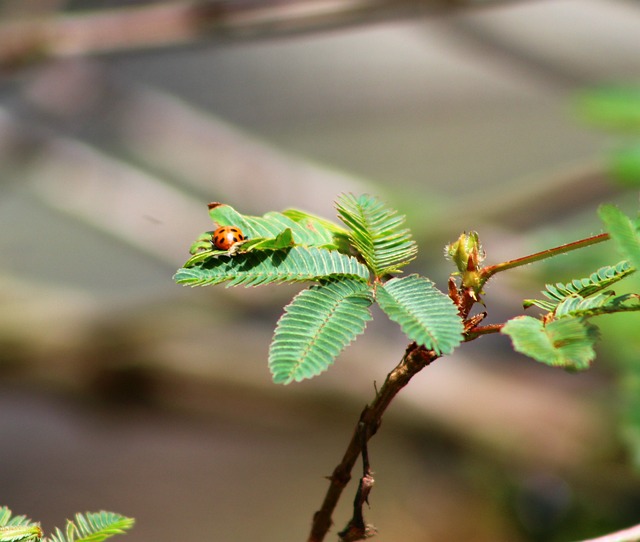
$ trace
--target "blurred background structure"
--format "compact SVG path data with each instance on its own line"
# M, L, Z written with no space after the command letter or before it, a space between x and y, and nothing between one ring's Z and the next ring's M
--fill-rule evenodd
M334 219L333 201L339 192L370 192L406 213L422 252L413 268L444 286L449 270L441 256L443 245L469 229L478 230L492 263L601 231L594 211L602 201L618 202L627 212L637 208L637 194L609 179L601 159L612 140L582 124L571 107L577 92L603 84L636 82L640 73L640 4L630 0L181 1L3 0L0 11L0 502L51 527L78 511L107 508L138 519L131 541L173 541L178 523L184 539L275 542L305 540L310 522L362 408L407 346L399 332L379 313L365 335L322 377L283 388L271 383L266 360L270 337L282 307L299 288L191 289L175 286L171 277L187 258L190 243L210 226L206 204L221 200L250 215L296 207ZM401 395L369 449L376 478L368 519L380 529L379 541L571 541L640 522L640 484L618 415L619 357L636 361L639 344L615 349L615 321L592 371L574 376L514 355L504 337L487 337L430 366ZM492 322L518 314L522 297L533 297L545 282L565 280L608 263L609 247L497 278L487 295ZM346 492L332 537L348 517L353 491Z

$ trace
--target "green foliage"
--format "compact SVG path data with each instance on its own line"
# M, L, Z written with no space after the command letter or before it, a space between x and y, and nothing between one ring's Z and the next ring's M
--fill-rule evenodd
M269 352L269 365L274 382L286 384L315 376L326 370L336 357L355 337L363 332L367 321L372 318L368 308L373 301L370 287L365 283L355 280L343 280L327 282L310 288L297 295L285 309L285 313L279 320Z
M255 252L235 256L223 255L209 259L199 265L178 270L174 278L177 283L194 286L218 284L228 282L228 286L256 286L274 283L312 281L334 277L354 277L366 282L370 274L368 268L352 257L333 250L326 250L310 247L295 246L285 250L275 250Z
M631 265L637 269L640 269L640 235L636 224L616 207L612 205L602 205L599 210L598 213L614 243L623 256L628 259Z
M0 507L0 542L60 542L101 542L113 536L124 533L133 527L135 520L110 512L103 511L96 513L76 514L75 521L68 520L64 532L57 527L51 536L43 538L43 534L39 524L32 522L24 516L17 516L11 517L11 511L5 507Z
M609 157L609 169L614 178L618 180L620 184L629 187L635 187L640 186L640 142L636 142L635 144L629 143L611 151Z
M75 514L75 521L67 520L67 524L64 532L56 528L54 534L49 538L50 542L100 542L118 534L123 534L134 525L134 520L111 512L102 511L97 513Z
M577 101L578 111L589 123L601 128L623 132L640 133L640 89L627 87L607 87L586 91L580 94Z
M40 525L31 521L23 515L17 516L12 516L11 510L3 505L0 509L0 542L39 542L43 535Z
M586 298L577 295L566 298L558 305L554 313L557 318L561 318L567 316L575 316L590 317L605 314L640 310L640 302L637 294L624 294L617 297L613 291L605 291Z
M194 286L199 285L255 286L275 283L310 281L318 283L296 296L278 322L269 352L269 367L275 382L285 384L315 376L326 370L345 347L364 331L366 323L371 317L368 307L374 302L374 290L381 306L391 319L399 323L410 339L440 354L450 353L462 340L462 323L453 302L425 278L412 275L403 279L388 279L388 275L397 272L415 257L417 250L403 217L371 196L354 196L347 193L337 201L338 214L349 230L303 211L291 210L280 213L270 212L258 218L242 215L228 205L210 204L210 214L217 226L236 226L242 230L248 240L227 251L215 250L211 245L211 232L204 232L192 246L193 257L173 277L177 283Z
M402 278L395 278L377 286L376 291L376 297L380 306L390 319L398 323L409 339L439 354L448 354L462 342L463 327L456 307L450 298L438 290L431 281L426 278L415 275L410 275Z
M598 128L616 132L624 139L609 154L607 158L609 170L615 179L628 186L640 186L640 88L609 87L582 92L577 101L578 111L587 122Z
M295 297L278 322L269 352L269 367L275 382L285 384L315 376L326 370L345 347L364 331L366 323L371 317L369 307L375 300L390 319L397 323L410 340L440 355L451 353L464 339L464 328L457 305L427 278L414 274L403 278L391 277L416 256L417 248L402 216L372 196L344 194L336 203L339 216L348 229L301 211L270 212L260 217L244 216L228 205L210 204L210 215L217 225L232 225L240 228L248 239L226 251L211 249L210 232L203 233L192 246L193 257L173 277L179 284L198 285L256 286L275 283L311 281L317 283ZM588 318L609 313L640 310L640 298L634 294L617 295L608 288L635 271L640 264L640 239L634 222L613 206L602 206L600 214L612 238L629 261L603 267L585 278L546 286L545 300L525 300L525 307L535 305L549 313L542 319L519 317L506 323L501 330L510 337L515 349L549 365L578 369L587 368L594 357L593 344L597 336L597 328L586 322ZM455 263L461 277L461 292L471 291L472 305L483 295L480 281L477 285L466 276L474 272L480 279L486 271L480 266L484 255L477 233L464 234L446 250ZM516 260L520 264L526 263L527 257Z
M570 297L578 296L582 298L588 297L609 287L635 271L627 261L622 261L614 266L606 266L602 267L587 277L580 279L575 279L568 283L556 283L555 285L547 284L546 289L543 294L549 300L525 300L523 304L525 308L535 305L544 310L551 312L555 311L558 304Z
M42 537L42 531L39 525L27 525L23 526L10 526L0 527L0 542L39 542Z
M295 244L305 246L316 246L334 249L338 249L338 244L334 239L334 235L340 234L345 235L345 231L335 224L328 227L328 221L322 220L305 213L290 213L269 212L260 217L242 215L229 205L220 204L210 209L209 215L218 226L237 226L242 230L248 240L273 239L287 229L290 229Z
M417 246L411 237L410 231L404 227L405 217L390 209L377 199L367 195L355 196L351 194L344 194L337 202L337 208L340 217L350 230L348 236L354 248L362 257L375 276L379 278L392 273L397 273L401 268L414 259L417 253Z
M594 355L588 342L596 337L597 327L587 323L587 319L600 315L640 310L640 295L632 293L617 295L608 288L635 272L640 264L640 237L635 223L615 207L608 205L600 208L599 213L612 239L624 256L629 259L612 266L602 267L588 277L554 285L547 284L544 293L546 300L524 300L525 308L535 305L549 313L542 320L515 318L504 325L503 332L510 336L515 349L547 364L567 366L579 369L586 368ZM571 345L570 356L566 355L567 345Z
M553 320L546 324L541 320L527 316L520 316L508 321L502 329L502 333L508 335L511 339L515 350L548 365L564 367L570 369L580 370L587 369L595 356L593 345L598 336L596 327L579 318L565 318Z
M307 213L290 211L284 213L270 212L260 217L242 215L229 205L216 203L210 205L209 213L216 226L237 226L247 239L229 251L217 249L211 242L213 230L202 233L191 246L190 252L193 256L184 264L185 269L222 255L230 255L246 253L254 251L269 251L285 249L295 246L316 247L332 250L340 250L344 252L345 247L346 231L337 225Z

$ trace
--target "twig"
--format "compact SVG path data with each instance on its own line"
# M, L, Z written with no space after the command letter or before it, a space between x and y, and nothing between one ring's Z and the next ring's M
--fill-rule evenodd
M372 403L364 408L342 460L329 478L330 484L321 507L314 515L313 522L309 537L307 542L322 542L332 524L332 514L343 491L351 478L351 472L363 449L363 445L377 432L382 420L382 416L398 392L407 385L411 378L438 357L436 353L412 343L407 349L401 361L388 375ZM362 491L359 487L360 492L362 497Z
M498 333L501 331L505 324L489 324L491 325L473 327L466 332L465 333L465 340L468 341L474 340L480 336L489 334Z
M640 525L636 525L636 526L620 531L599 537L598 538L581 541L582 542L635 542L640 541Z
M491 266L485 267L481 272L484 283L495 274L507 270L526 265L575 250L586 247L609 240L609 234L604 233L548 249L529 255Z
M368 438L365 424L359 423L359 430L361 443L363 470L363 475L360 481L353 505L354 510L353 515L344 530L339 533L341 542L354 542L374 536L377 531L373 526L365 524L363 510L364 505L369 504L368 500L368 496L374 484L374 479L371 471L368 453L368 448L367 444Z

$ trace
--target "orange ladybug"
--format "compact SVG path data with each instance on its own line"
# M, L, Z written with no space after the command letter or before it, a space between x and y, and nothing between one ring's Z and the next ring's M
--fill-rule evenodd
M212 241L215 247L220 250L229 250L234 244L245 240L245 237L240 229L234 226L222 226L215 230L212 235Z

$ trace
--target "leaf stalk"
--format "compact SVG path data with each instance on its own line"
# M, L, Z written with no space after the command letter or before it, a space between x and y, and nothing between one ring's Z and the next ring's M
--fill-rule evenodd
M485 283L496 273L512 269L540 261L562 254L590 246L609 240L610 238L609 233L603 233L548 249L525 256L483 268L481 272L483 283Z

